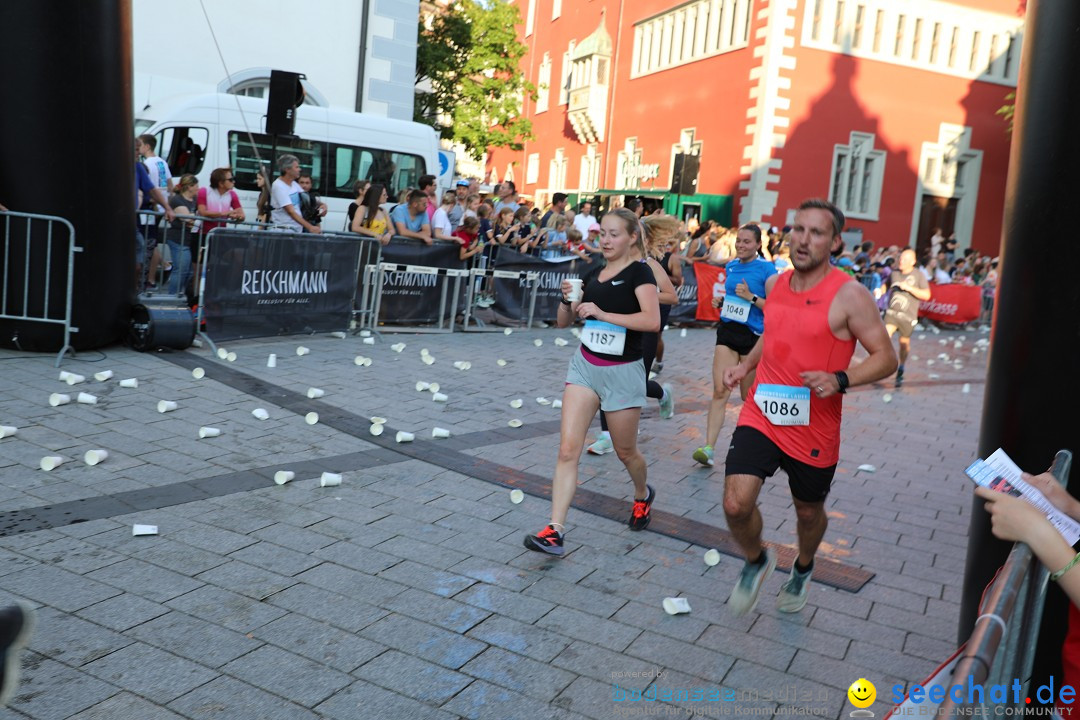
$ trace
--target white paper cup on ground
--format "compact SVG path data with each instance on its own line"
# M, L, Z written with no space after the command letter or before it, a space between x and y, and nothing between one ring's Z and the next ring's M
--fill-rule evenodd
M305 422L310 425L316 425L319 421L319 414L316 412L310 412L305 415Z
M448 401L448 396L440 392L436 392L432 394L432 398L434 402L444 403Z
M432 394L436 393L440 391L441 387L436 381L435 383L430 383L428 389Z
M330 487L342 485L342 475L337 473L323 472L320 478L320 487Z
M58 456L46 456L41 459L39 465L41 470L46 471L51 471L66 461L64 457Z
M347 337L347 333L342 331L336 331L329 334L333 337L340 339L344 339Z
M687 337L687 329L683 327L680 331L680 337L684 337L683 338Z
M513 331L512 328L505 328L503 332L505 333L503 334L508 336L511 335Z
M366 330L361 330L359 334L360 334L361 337L366 338L371 336L371 332L372 331L364 329Z
M12 437L18 432L18 428L14 426L0 426L0 438Z
M178 405L175 401L170 401L162 400L157 403L157 411L160 413L164 413L173 411L177 409Z
M222 347L218 347L216 355L217 354L218 358L223 360L227 358L228 354L228 350Z
M397 431L395 438L396 442L401 443L413 442L415 438L414 434L404 431Z
M876 466L869 464L862 464L857 467L857 471L871 473L876 473Z
M110 370L99 372L94 374L94 378L99 382L104 382L112 378L114 373Z
M204 426L199 428L198 435L200 439L203 439L221 436L221 430L218 428Z
M203 379L205 376L205 371L202 367L197 367L192 370L192 375L194 379Z
M369 418L370 422L373 424L382 425L387 423L387 419L382 417L374 416Z
M384 424L374 423L370 425L369 430L370 434L374 436L381 436L384 431Z
M538 338L533 341L534 346L539 347L543 346L543 340L539 338Z
M134 524L132 534L134 536L154 536L158 535L158 526L142 524Z
M562 399L557 399L553 401L552 402L552 408L557 409L561 409L561 408L563 404L561 400Z
M192 346L199 348L203 347L203 341L198 338L193 338L192 341Z
M269 414L267 410L263 408L257 408L252 410L252 414L256 419L261 420L265 420L269 419Z
M310 349L304 346L298 346L296 349L297 356L302 356L306 355L310 353Z
M229 352L226 358L227 362L236 362L238 355L234 352Z
M428 390L430 386L430 383L423 381L417 381L415 385L416 391L420 392Z
M428 355L422 356L422 362L427 365L432 365L435 361L435 357Z
M497 359L496 364L500 367L504 367L507 365L507 361L504 359Z
M512 428L520 428L523 424L520 419L512 419L508 422L508 426Z
M971 387L969 383L965 383L962 387L962 392L966 394L971 392Z
M450 430L443 428L435 427L432 431L432 438L450 438Z
M688 599L679 597L671 597L663 599L663 607L666 613L670 615L687 614L691 611Z
M354 364L358 366L364 366L368 359L362 355L357 355L354 359Z
M525 496L523 490L514 488L510 493L510 499L513 504L519 504L523 501Z
M295 472L284 470L275 472L274 477L275 484L283 485L295 479Z
M59 393L52 393L49 397L49 404L54 407L67 404L71 402L71 399L70 395Z
M98 401L98 397L94 395L84 392L80 392L77 397L77 402L83 404L96 405Z
M544 405L550 405L552 401L545 397L537 397L536 400L537 404Z
M277 355L273 353L268 355L266 367L270 368L275 368L277 365Z
M325 395L325 391L319 388L311 387L307 390L307 397L310 399L315 399L323 397Z
M362 343L366 345L375 345L375 338L371 337L367 337L363 338Z
M882 397L883 402L888 403L890 403L893 399L891 394L885 393Z
M719 551L715 549L709 549L704 554L704 561L707 566L716 566L720 561L721 557Z
M567 346L569 344L568 341L560 337L556 337L553 342L556 346L563 347Z
M583 280L579 278L568 279L571 286L571 292L566 297L567 300L571 302L576 302L581 300L582 294Z
M395 352L400 353L406 348L406 343L395 343L397 344L391 345L391 349Z
M518 409L522 407L523 403L522 399L518 398L510 401L509 405L511 408Z
M81 383L85 381L85 376L73 373L67 373L67 376L65 380L68 385L71 386Z
M581 330L577 327L573 327L570 331L572 335L576 338L580 338L581 334Z
M93 449L86 452L84 456L84 462L91 467L99 464L108 458L109 452L103 449Z
M138 378L128 378L119 381L119 386L125 388L138 388Z

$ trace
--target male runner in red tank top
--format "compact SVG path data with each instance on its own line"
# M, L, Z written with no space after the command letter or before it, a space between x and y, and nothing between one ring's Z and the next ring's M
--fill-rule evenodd
M831 267L828 257L842 245L843 212L823 199L803 201L796 214L791 237L791 259L794 271L768 278L764 333L743 362L725 371L724 383L731 389L756 367L756 378L740 414L727 457L723 506L729 528L748 559L727 602L738 615L753 610L762 586L775 567L776 557L764 549L761 539L762 518L756 502L764 480L782 468L788 477L797 517L798 559L778 598L778 610L795 613L806 605L814 557L829 522L824 507L839 456L842 395L847 387L874 382L895 372L898 362L872 294L849 276ZM869 353L869 357L855 368L848 367L857 340Z

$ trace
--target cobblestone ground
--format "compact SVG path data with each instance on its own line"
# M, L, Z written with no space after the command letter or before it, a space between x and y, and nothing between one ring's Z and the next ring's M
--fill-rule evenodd
M515 506L506 488L490 481L492 467L549 478L557 455L558 411L535 398L559 398L574 339L568 331L538 330L500 334L384 335L373 345L323 336L225 343L238 359L221 362L206 348L162 357L115 348L65 361L63 369L88 376L80 386L60 383L51 358L0 353L5 380L0 391L0 424L19 427L18 435L0 440L0 602L18 597L37 607L38 626L25 657L23 685L1 718L100 719L613 718L636 712L672 716L813 711L827 718L847 716L846 688L861 676L878 686L877 716L887 711L893 685L919 681L954 649L971 493L963 471L976 449L986 354L973 352L979 332L917 335L903 391L886 384L852 391L846 398L841 459L832 495L823 556L875 574L856 594L816 585L803 612L784 616L773 603L785 573L770 578L756 613L736 618L723 605L742 562L726 554L714 568L703 563L704 547L578 510L571 511L567 558L553 561L524 550L521 537L546 523L549 502L531 495ZM660 380L672 384L677 400L675 419L660 420L654 403L643 415L640 439L658 495L656 511L722 528L722 469L699 468L689 456L703 437L714 333L703 329L666 332L667 358ZM768 482L760 498L767 541L793 544L795 516L783 476ZM582 459L582 487L628 503L632 491L618 460L609 455ZM668 617L660 607L668 595L688 598L692 613ZM732 401L719 447L724 448L742 402ZM419 381L439 383L446 404L413 387ZM106 461L90 468L81 458L96 447L110 452ZM73 403L52 408L47 400L53 392L71 393ZM296 479L279 487L272 478L277 469L293 469ZM344 476L339 487L319 487L324 470ZM157 536L132 537L135 523L157 525ZM383 436L369 435L370 416L388 419ZM66 459L51 473L37 467L47 454ZM416 433L412 445L393 443L396 430ZM96 406L74 402L79 390L99 396ZM200 426L220 428L221 436L198 440ZM118 378L138 377L138 388L119 388ZM178 410L158 413L159 400L176 401ZM450 430L450 439L431 439L435 426ZM100 384L91 375L106 369L115 377ZM369 368L354 364L358 353L373 358ZM305 397L312 385L326 391L321 399ZM321 413L318 425L304 422L309 411ZM480 467L474 476L450 468ZM437 360L423 364L422 347Z

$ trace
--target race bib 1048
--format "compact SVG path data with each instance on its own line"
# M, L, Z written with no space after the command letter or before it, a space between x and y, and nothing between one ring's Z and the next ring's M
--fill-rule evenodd
M748 321L752 304L748 301L731 294L727 294L724 299L721 312L721 319L724 320L745 323Z
M802 426L809 425L810 419L810 388L768 384L757 385L754 395L755 402L772 425L791 426Z
M623 355L625 348L627 328L589 318L585 324L581 337L583 344L590 350L597 353L612 355Z

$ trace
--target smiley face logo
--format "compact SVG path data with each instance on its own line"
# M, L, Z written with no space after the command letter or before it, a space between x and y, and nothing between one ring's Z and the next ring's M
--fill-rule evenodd
M849 687L847 695L849 700L854 707L862 709L866 708L873 704L876 698L876 689L874 685L864 678L860 678Z

